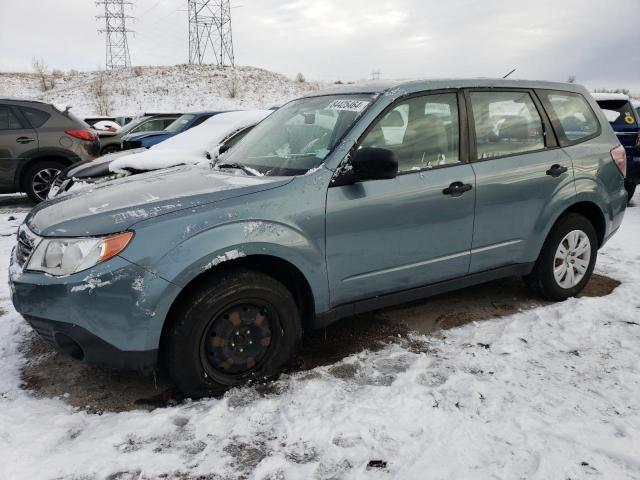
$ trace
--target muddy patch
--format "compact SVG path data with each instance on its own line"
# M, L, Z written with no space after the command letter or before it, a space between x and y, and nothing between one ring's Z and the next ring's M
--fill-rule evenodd
M428 335L472 322L502 317L547 303L531 295L519 278L508 278L430 298L426 300L344 319L324 329L306 333L296 370L308 370L321 365L331 365L350 355L366 349L377 350L387 343L400 339L409 344L408 333L413 331ZM67 403L87 411L99 414L105 411L117 412L138 409L152 409L172 403L174 390L170 381L160 373L152 375L118 371L82 364L56 352L33 333L25 342L23 352L27 360L22 373L24 387L38 396L63 398ZM366 383L385 383L397 370L405 368L401 358L396 363L381 366L376 376L361 372L359 366L339 363L330 372L338 378L355 378ZM609 295L620 283L601 275L595 275L580 296L595 297ZM280 381L256 387L258 394L277 394L286 387ZM235 398L231 391L230 403L240 405L246 402L247 398Z

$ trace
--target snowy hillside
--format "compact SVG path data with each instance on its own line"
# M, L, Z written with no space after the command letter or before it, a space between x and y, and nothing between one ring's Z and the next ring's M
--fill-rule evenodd
M105 105L109 115L131 115L146 111L191 111L241 108L245 109L264 108L301 95L317 88L314 84L292 80L282 75L253 67L220 68L215 66L178 65L161 67L137 67L124 71L106 73L94 72L70 72L56 78L54 88L46 92L41 91L39 76L33 73L0 73L0 97L13 97L43 100L61 106L72 105L74 114L81 116L106 114L99 104ZM103 94L98 97L95 92L102 79Z

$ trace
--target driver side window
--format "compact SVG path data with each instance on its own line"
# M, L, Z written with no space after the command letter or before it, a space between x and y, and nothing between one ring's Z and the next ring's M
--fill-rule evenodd
M459 157L459 120L456 93L444 93L415 97L400 102L377 121L361 143L362 147L376 147L389 149L397 153L399 164L399 172L417 171L460 162Z

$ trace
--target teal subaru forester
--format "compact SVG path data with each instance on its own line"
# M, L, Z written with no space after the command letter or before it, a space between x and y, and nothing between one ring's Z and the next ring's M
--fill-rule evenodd
M598 250L619 227L628 201L624 187L625 153L600 109L583 87L568 84L502 80L437 80L391 84L353 85L316 93L288 103L268 117L228 152L211 152L211 165L183 166L115 179L34 207L19 230L10 270L13 304L38 333L58 349L78 359L120 368L165 369L182 391L191 396L214 394L249 380L274 377L291 363L305 329L319 328L343 317L506 276L521 275L535 293L555 301L578 294L591 277Z

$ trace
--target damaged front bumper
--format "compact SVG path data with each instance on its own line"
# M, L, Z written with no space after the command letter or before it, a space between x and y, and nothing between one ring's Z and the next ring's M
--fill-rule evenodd
M118 256L87 270L64 277L57 277L38 272L24 271L18 266L14 255L12 255L9 280L13 303L16 309L43 339L59 350L79 360L117 368L143 370L154 368L157 362L157 355L163 324L172 302L179 292L179 288L154 274Z

